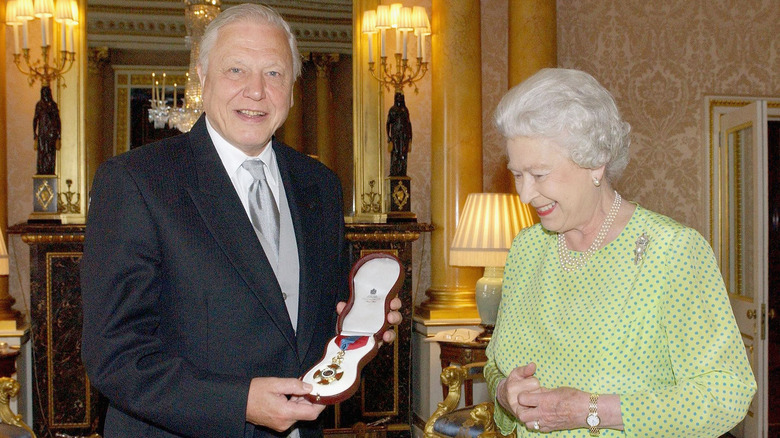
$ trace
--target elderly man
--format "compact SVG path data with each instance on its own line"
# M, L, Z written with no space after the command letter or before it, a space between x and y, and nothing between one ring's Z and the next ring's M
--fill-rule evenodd
M296 42L287 23L273 10L264 6L246 4L227 9L210 24L202 40L198 71L202 87L205 113L190 132L111 159L99 168L92 190L81 275L84 310L83 357L91 382L110 402L105 424L105 437L204 437L321 436L317 418L324 408L300 397L312 389L297 378L318 360L335 329L336 309L342 310L347 291L348 264L343 229L341 190L336 176L323 165L274 140L273 135L286 118L292 103L292 89L301 67ZM387 317L391 324L400 322L400 313L393 311ZM388 331L383 340L392 342L395 333ZM396 299L390 306L397 311L401 302Z

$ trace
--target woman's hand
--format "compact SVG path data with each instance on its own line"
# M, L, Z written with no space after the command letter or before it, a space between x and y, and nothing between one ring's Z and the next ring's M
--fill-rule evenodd
M520 393L517 397L517 402L520 407L516 416L519 421L524 423L528 429L545 432L586 427L585 419L588 413L589 397L588 393L570 387L560 387L553 389L542 388L538 391Z
M537 391L541 389L539 381L533 375L536 370L536 366L533 362L524 366L516 368L503 380L498 385L496 391L496 397L498 402L507 410L512 413L516 418L520 418L521 414L530 408L519 403L519 395L525 393Z

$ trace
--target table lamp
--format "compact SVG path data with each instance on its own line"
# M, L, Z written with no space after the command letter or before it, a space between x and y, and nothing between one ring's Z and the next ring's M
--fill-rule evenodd
M534 224L537 220L529 205L521 203L519 195L503 193L473 193L468 195L458 223L449 253L450 257L449 264L453 266L475 266L484 267L484 276L477 281L475 293L476 303L484 332L476 339L484 342L489 341L495 325L503 280L503 271L509 249L514 238L520 230Z

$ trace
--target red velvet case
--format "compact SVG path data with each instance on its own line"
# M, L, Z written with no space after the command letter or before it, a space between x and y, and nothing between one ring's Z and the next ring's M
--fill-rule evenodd
M373 253L363 257L355 263L350 274L350 298L346 306L339 316L337 324L337 335L329 341L322 359L305 373L301 380L312 385L314 390L305 397L316 404L332 404L340 402L352 396L358 390L361 370L377 353L383 334L389 327L385 317L390 310L390 301L397 296L404 279L404 270L400 261L395 257L386 253Z

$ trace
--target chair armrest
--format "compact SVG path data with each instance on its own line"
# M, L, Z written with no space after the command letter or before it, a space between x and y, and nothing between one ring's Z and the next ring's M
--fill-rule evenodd
M474 406L469 414L471 418L463 425L470 428L476 426L481 426L483 431L479 436L479 438L498 438L503 436L497 431L494 419L494 402L485 402Z
M445 368L440 375L441 382L448 387L448 393L444 400L438 404L436 411L431 416L426 423L424 431L425 438L433 438L437 436L434 431L434 425L439 418L457 408L461 397L461 389L464 382L482 376L482 372L485 362L478 362L462 366L452 365ZM491 411L491 421L492 419L492 409Z
M4 423L22 428L29 432L32 438L36 438L36 436L30 427L22 421L21 416L13 413L10 407L10 399L18 394L21 385L14 379L9 377L0 377L0 419Z

